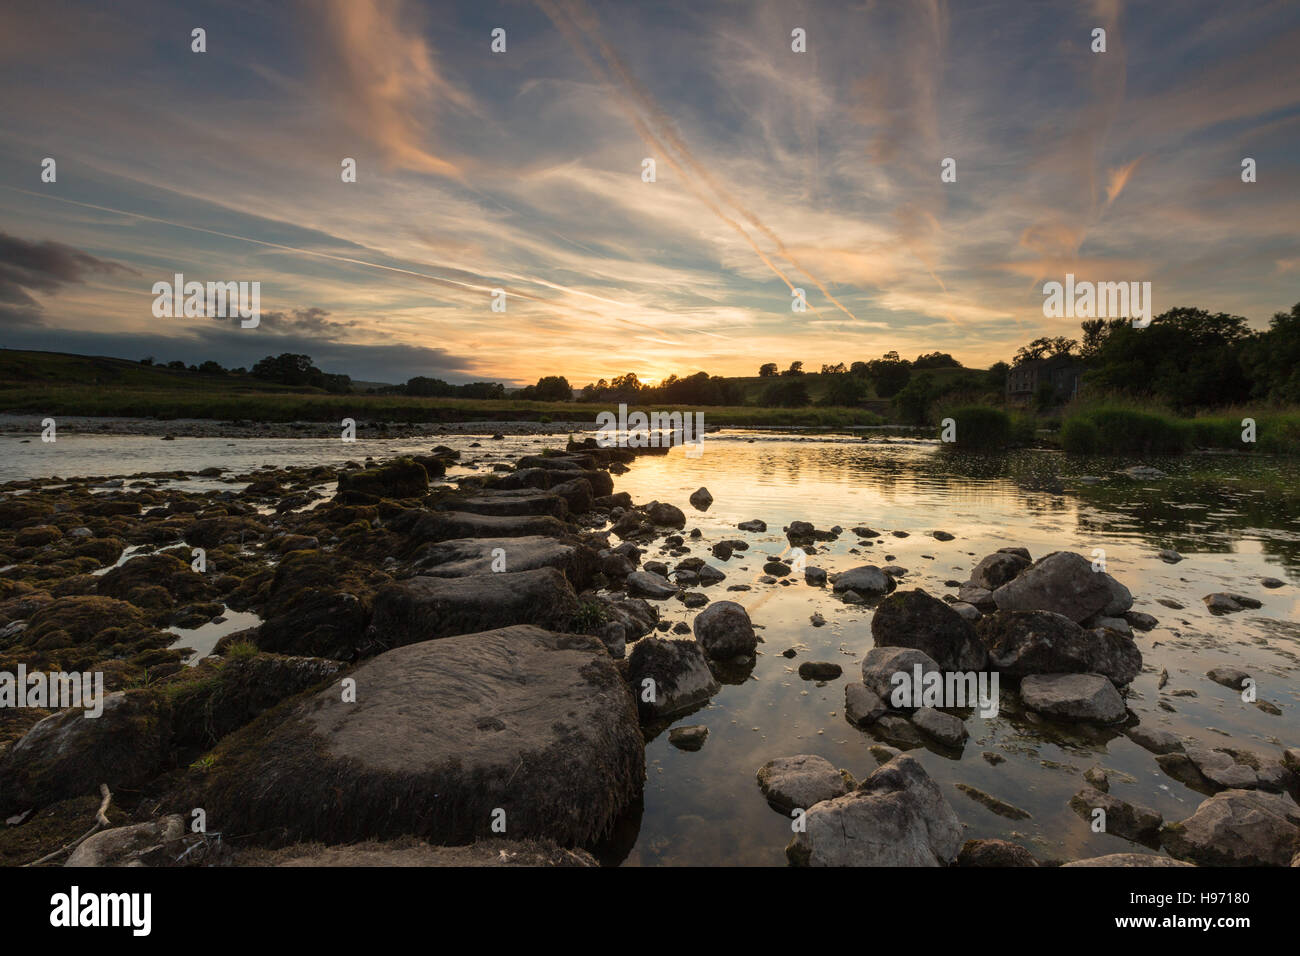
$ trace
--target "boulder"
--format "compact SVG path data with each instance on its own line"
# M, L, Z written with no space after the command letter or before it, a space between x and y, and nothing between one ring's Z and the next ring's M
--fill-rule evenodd
M101 831L89 837L74 850L64 865L68 867L115 867L144 865L140 858L158 849L163 845L180 841L186 834L185 819L177 813L153 821Z
M768 802L776 809L786 814L797 808L805 810L820 802L844 795L856 784L850 775L835 768L830 762L819 756L803 754L769 761L757 772L757 782Z
M555 633L531 626L517 626L403 646L367 661L351 673L358 692L351 703L334 686L273 712L220 743L207 770L194 772L192 800L227 832L257 834L258 841L275 846L310 840L337 843L411 835L438 844L464 844L491 835L502 814L511 839L551 839L561 844L588 843L608 834L618 816L640 795L644 779L644 745L630 694L603 646L594 637Z
M972 572L969 583L976 587L993 591L1014 579L1020 573L1032 565L1028 559L1018 554L1003 552L995 552L982 559Z
M893 680L895 674L905 674L910 681L914 681L915 667L920 664L923 674L942 671L937 663L922 651L913 648L875 647L865 655L861 665L863 685L888 705L897 683Z
M1110 629L1085 630L1068 617L1048 611L1010 611L1000 610L977 621L975 631L987 649L991 665L1011 677L1024 677L1032 674L1101 673L1119 686L1130 683L1141 671L1142 655L1133 639Z
M684 513L674 505L660 502L653 502L646 508L647 516L651 522L657 526L662 526L676 528L684 528L686 519Z
M1205 866L1288 866L1300 846L1300 808L1289 795L1267 793L1256 790L1230 789L1202 801L1192 816L1183 821L1166 825L1160 833L1164 846L1175 857Z
M833 584L833 592L838 593L852 592L865 599L883 596L893 591L896 587L894 580L873 564L854 568L836 575Z
M367 637L380 646L392 648L449 636L489 630L515 625L531 625L552 630L565 630L570 626L577 608L576 594L563 574L552 567L497 573L457 578L418 576L386 587L375 596L373 619Z
M717 660L726 660L741 655L753 656L757 643L757 638L748 614L743 605L730 601L718 601L701 611L693 621L696 638L708 657Z
M678 592L679 588L665 578L648 570L633 571L627 576L626 583L627 593L633 596L661 600L675 596Z
M898 591L883 600L876 610L871 623L872 636L877 647L890 646L915 648L924 652L944 670L975 671L984 669L987 655L972 625L946 603L931 596L921 589L909 591Z
M961 748L968 737L968 733L962 720L954 716L930 707L921 707L914 712L911 719L914 726L940 745L951 748Z
M695 709L706 703L721 688L709 668L700 646L693 640L677 640L647 637L636 642L628 660L628 679L641 720L647 722L675 716Z
M1021 681L1020 694L1025 706L1040 713L1060 719L1086 721L1104 724L1117 722L1125 718L1126 710L1124 702L1109 679L1100 674L1037 674L1026 677Z
M1061 614L1076 622L1080 622L1108 608L1115 598L1104 573L1094 571L1089 561L1077 553L1058 551L1046 556L994 591L993 599L1000 610L1043 610Z
M706 487L701 487L691 494L688 500L693 507L700 511L707 511L714 499Z
M156 696L142 689L105 694L100 716L87 718L85 708L65 709L42 719L0 756L0 817L65 799L96 793L101 782L112 790L138 788L163 770L167 755L167 732L163 724L163 712Z
M340 472L337 481L338 493L355 492L380 498L398 499L420 497L428 493L428 474L424 466L410 458L400 458L388 464L372 468Z
M855 790L843 796L817 803L804 815L805 830L796 834L786 849L788 861L798 866L944 866L955 858L963 842L960 822L938 787L917 761L904 753L880 767Z
M847 720L856 726L862 726L873 722L887 712L888 708L879 696L860 682L850 682L845 687L845 715Z

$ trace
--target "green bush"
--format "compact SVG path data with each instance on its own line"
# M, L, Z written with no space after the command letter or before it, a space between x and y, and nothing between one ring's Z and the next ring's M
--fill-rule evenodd
M1013 429L1011 416L1003 410L987 406L967 406L947 411L943 417L953 419L955 423L955 447L963 450L984 451L1000 451L1011 443Z
M1168 455L1179 454L1191 448L1192 430L1188 422L1163 414L1116 406L1098 406L1073 414L1065 420L1061 432L1062 447L1068 452L1128 455Z

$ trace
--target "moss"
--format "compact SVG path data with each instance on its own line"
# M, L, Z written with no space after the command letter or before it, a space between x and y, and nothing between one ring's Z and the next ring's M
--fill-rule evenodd
M0 828L0 866L15 867L31 863L81 837L93 824L102 799L98 796L82 796L61 801L35 811L20 825ZM132 822L125 810L119 805L116 798L110 805L107 814L111 827L124 826ZM44 866L62 866L67 858L62 855Z

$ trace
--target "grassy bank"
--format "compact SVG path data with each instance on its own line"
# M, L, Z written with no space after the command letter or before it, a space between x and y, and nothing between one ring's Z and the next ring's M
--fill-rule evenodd
M1198 449L1295 455L1300 454L1300 410L1288 409L1246 408L1227 409L1203 414L1193 418L1180 417L1165 409L1110 401L1067 409L1060 429L1060 441L1064 451L1085 454L1179 454ZM1254 441L1243 440L1249 436L1247 418L1254 423Z
M176 389L130 386L37 385L0 388L0 412L58 416L96 416L171 419L187 418L270 422L337 421L348 416L359 421L422 422L501 421L595 421L599 412L612 410L603 405L568 402L405 397L357 394L336 395L298 390L221 390L215 382L210 389ZM634 406L628 410L703 413L705 426L794 426L835 427L882 424L881 417L865 409L808 407L795 409L740 406Z

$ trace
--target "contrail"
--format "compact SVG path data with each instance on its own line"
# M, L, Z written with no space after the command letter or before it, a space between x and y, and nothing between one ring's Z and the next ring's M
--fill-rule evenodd
M836 307L856 320L856 316L833 295L821 280L795 259L783 242L772 230L715 179L705 167L696 160L669 117L640 82L630 72L616 52L601 36L597 20L580 0L570 0L564 13L554 0L538 0L539 4L598 75L610 86L609 73L598 70L586 52L581 38L559 18L567 15L596 47L609 69L616 74L626 92L652 120L656 132L647 136L647 130L634 114L638 128L649 144L661 151L689 185L689 178L664 145L665 140L680 154L681 161L717 195L774 244L782 257L811 280ZM740 230L761 258L793 289L793 285L757 247L748 234ZM740 228L710 202L710 208L735 228ZM630 105L626 96L619 96L626 105ZM692 188L698 197L700 191Z
M349 257L233 234L120 209L88 203L6 185L4 188L27 195L192 231L298 254L400 274L449 287L491 294L497 286L487 286ZM666 333L662 328L576 306L568 306L572 309L615 321L632 328L661 335ZM511 275L520 280L625 307L631 306L531 277ZM569 318L564 313L556 310L551 300L506 288L506 295L538 303L561 318Z

